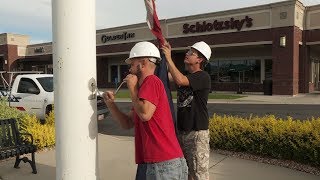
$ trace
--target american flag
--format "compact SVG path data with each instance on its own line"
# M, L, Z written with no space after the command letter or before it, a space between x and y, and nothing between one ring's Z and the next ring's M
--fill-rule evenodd
M164 40L159 20L156 11L155 1L153 0L145 0L145 4L147 12L147 22L148 26L151 31L156 37L160 45L160 47L164 44ZM163 53L161 51L161 58L162 58L160 63L156 70L156 74L163 83L165 88L170 107L171 112L175 127L177 127L176 125L176 121L174 108L172 98L171 92L169 79L168 76L168 72L166 63L167 61Z
M160 44L161 45L165 44L164 43L164 39L162 33L160 24L156 11L155 1L153 0L144 0L145 4L147 13L147 22L148 26L151 31L156 37Z

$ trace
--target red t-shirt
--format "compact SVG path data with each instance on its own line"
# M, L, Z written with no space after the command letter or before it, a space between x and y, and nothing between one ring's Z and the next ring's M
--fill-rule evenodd
M146 163L159 162L177 158L183 157L183 154L179 144L176 136L170 108L164 86L160 79L156 75L151 75L146 77L139 90L138 97L148 101L156 106L156 109L152 117L149 121L142 122L136 113L134 111L135 137L135 146L136 162L137 164Z

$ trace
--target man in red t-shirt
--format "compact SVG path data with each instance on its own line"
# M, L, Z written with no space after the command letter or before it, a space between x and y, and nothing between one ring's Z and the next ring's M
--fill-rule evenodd
M133 107L129 114L122 113L114 102L114 94L108 90L104 94L104 99L114 119L118 121L122 127L126 129L135 128L135 157L138 167L136 179L153 179L160 180L177 179L184 180L188 178L188 169L181 149L175 134L175 130L169 104L163 83L158 77L154 75L156 64L160 59L160 54L158 48L153 44L149 42L139 42L131 49L129 58L125 62L131 66L129 70L130 74L124 79L130 92Z

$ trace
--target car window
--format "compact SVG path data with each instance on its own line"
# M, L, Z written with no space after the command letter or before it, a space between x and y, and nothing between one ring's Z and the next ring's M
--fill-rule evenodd
M39 89L33 80L28 78L21 78L19 84L18 89L18 93L28 93L28 89L35 89L39 91L40 91Z
M53 92L53 77L40 77L42 78L37 78L37 79L45 91L49 92Z

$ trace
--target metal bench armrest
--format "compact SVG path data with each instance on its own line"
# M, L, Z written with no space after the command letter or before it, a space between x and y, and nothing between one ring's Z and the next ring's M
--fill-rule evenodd
M28 133L19 133L19 135L24 136L29 136L31 139L31 144L33 144L33 138L32 134Z

